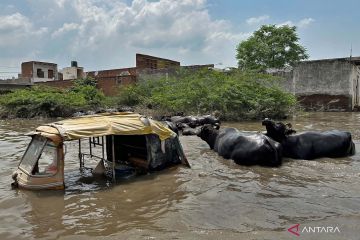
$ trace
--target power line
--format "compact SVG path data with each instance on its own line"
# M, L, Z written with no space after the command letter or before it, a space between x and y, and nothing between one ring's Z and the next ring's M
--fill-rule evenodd
M10 66L0 66L2 68L18 68L20 67Z

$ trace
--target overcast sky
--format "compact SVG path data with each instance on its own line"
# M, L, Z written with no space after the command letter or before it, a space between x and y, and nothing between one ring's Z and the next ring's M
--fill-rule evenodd
M180 61L182 65L214 63L218 67L236 66L235 51L236 45L246 38L263 24L287 24L297 26L301 44L307 48L311 59L342 57L349 57L351 43L354 55L360 55L360 1L354 0L333 1L329 0L173 0L146 0L0 0L0 77L19 71L21 62L33 60L57 63L59 68L69 66L71 60L76 60L86 71L135 66L135 53L148 54Z

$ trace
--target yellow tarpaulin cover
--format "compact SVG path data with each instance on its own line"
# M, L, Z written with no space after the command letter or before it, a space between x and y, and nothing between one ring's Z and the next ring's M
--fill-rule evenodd
M36 129L37 132L44 132L54 134L59 134L66 141L79 139L87 137L93 137L109 135L134 135L155 134L159 136L160 140L164 140L168 138L176 136L177 135L162 123L151 119L146 118L136 113L124 112L120 113L104 113L95 115L91 115L74 118L69 119L52 123L47 125L41 126Z

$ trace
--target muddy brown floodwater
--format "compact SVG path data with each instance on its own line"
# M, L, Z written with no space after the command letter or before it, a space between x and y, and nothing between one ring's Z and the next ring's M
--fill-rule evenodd
M41 191L35 192L11 189L11 174L15 169L30 139L22 135L45 121L23 120L0 120L0 239L195 239L297 239L286 230L293 225L300 224L300 239L360 239L360 113L312 113L290 120L296 130L319 130L338 129L350 131L356 144L358 152L355 156L338 159L325 158L314 161L308 161L285 159L284 164L279 168L247 167L239 166L228 160L224 160L208 148L207 144L194 136L180 138L192 169L180 167L120 182L114 186L106 181L92 178L88 173L79 173L76 155L77 147L76 143L67 143L67 160L65 164L66 191ZM248 122L224 123L223 126L232 126L242 130L263 130L260 121ZM337 227L340 231L332 232L319 228L320 232L306 232L311 227Z

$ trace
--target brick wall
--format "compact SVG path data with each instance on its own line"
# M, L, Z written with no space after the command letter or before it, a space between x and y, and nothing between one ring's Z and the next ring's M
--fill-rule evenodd
M36 84L34 85L40 85L52 87L64 89L67 89L73 86L73 80L58 80L56 81L39 82L34 83Z
M132 75L136 75L136 68L123 68L119 69L102 70L98 71L91 71L86 73L86 76L96 78L104 78L122 76Z
M136 77L134 76L125 76L121 77L109 77L97 78L97 88L103 92L106 96L113 96L117 94L120 85L124 85L131 84L136 82ZM38 82L34 84L39 85L41 85L58 88L65 89L67 89L73 86L74 84L73 80L61 80L63 81L58 81Z
M29 78L33 77L33 63L31 62L23 62L21 65L21 77L25 78Z
M147 55L140 54L136 54L136 67L138 70L145 69L160 69L169 68L173 67L180 66L180 62L175 61L167 59L161 58L156 57Z
M107 96L113 96L117 94L119 89L120 85L124 85L131 84L136 82L136 76L124 76L120 77L107 77L97 78L98 85L97 87Z

